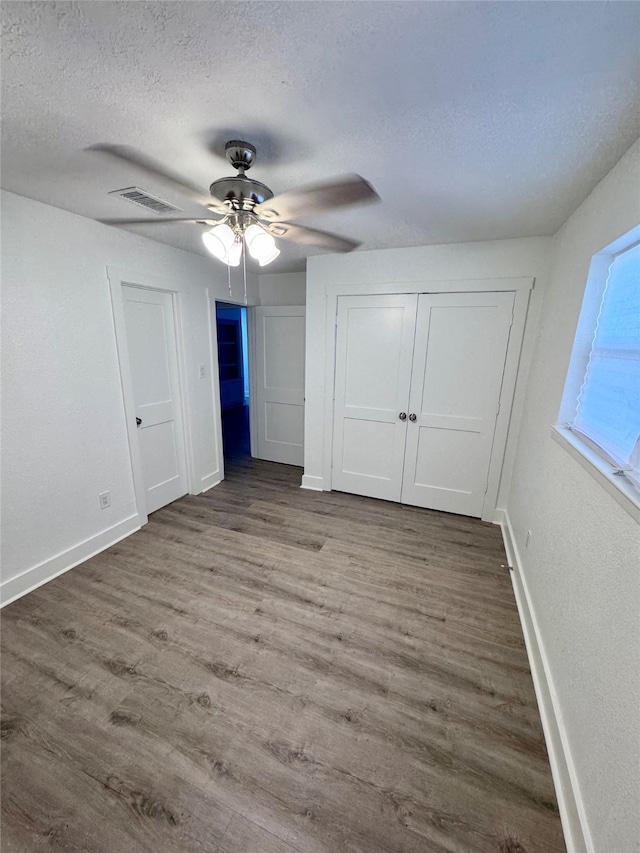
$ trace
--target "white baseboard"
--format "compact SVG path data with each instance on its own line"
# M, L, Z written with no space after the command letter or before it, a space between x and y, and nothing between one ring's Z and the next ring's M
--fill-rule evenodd
M200 483L201 487L201 491L199 493L201 494L211 489L218 485L222 480L219 470L212 474L202 478Z
M302 478L301 488L306 489L318 491L324 491L324 478L305 474Z
M89 538L67 550L43 562L0 584L0 606L3 607L92 557L138 530L147 520L136 514L110 528Z
M508 514L505 510L496 510L494 522L501 527L508 563L513 568L510 572L541 718L568 853L595 853L589 830L584 807L570 750L557 694L555 690L545 650Z

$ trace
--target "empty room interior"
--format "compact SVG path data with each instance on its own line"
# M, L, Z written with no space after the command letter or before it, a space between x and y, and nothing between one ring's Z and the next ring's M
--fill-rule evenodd
M2 531L1 599L2 753L0 848L5 853L535 853L640 853L640 3L631 2L406 2L402 0L71 2L4 1L1 8Z

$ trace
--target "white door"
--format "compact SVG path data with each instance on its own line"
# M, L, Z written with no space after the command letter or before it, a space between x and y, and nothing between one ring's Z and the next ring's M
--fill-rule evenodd
M140 426L137 430L146 500L146 507L140 509L148 514L186 494L188 490L186 471L185 449L180 397L177 352L172 294L123 285L122 290L130 368L136 416Z
M257 427L257 455L260 459L299 466L303 466L305 321L305 306L262 307L254 309L256 333L256 348L255 369L257 389L256 421Z
M417 295L404 295L340 297L338 301L336 355L332 487L338 490L395 501L400 501L408 407Z
M514 294L505 292L428 294L419 296L402 493L404 503L472 516L481 516L488 475L513 310Z

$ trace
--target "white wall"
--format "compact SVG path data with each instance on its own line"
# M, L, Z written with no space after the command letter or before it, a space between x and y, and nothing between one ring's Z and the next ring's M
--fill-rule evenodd
M640 612L640 527L606 490L550 436L550 427L557 419L573 341L592 255L640 223L640 141L610 172L555 236L551 265L530 374L507 509L530 597L530 604L547 657L550 677L555 690L594 849L603 853L629 853L640 849L640 749L640 662L638 629ZM524 548L527 529L532 531L530 547Z
M217 355L214 362L210 344L207 288L214 297L229 300L226 269L218 263L10 193L2 192L3 371L2 392L3 467L2 472L3 523L2 590L5 598L19 594L135 528L136 511L106 266L111 265L133 272L137 283L145 284L145 275L163 279L181 293L185 325L187 389L194 463L192 490L197 492L220 479L223 464L216 442L216 411ZM99 508L98 493L109 490L112 503L106 511ZM251 302L258 302L256 276L250 279ZM198 363L207 365L206 379L198 379ZM242 285L237 281L233 298L242 300Z
M306 275L303 271L299 273L269 274L258 275L260 306L279 306L302 305L306 304Z
M360 285L374 292L384 292L385 283L423 282L426 290L432 282L478 279L535 278L535 287L531 295L507 444L498 501L498 506L504 507L507 497L525 387L538 314L543 294L547 267L550 238L527 238L523 239L357 252L351 254L315 256L308 260L307 277L307 314L305 434L305 468L303 484L311 488L326 488L326 454L325 397L326 326L325 309L328 287L340 284Z

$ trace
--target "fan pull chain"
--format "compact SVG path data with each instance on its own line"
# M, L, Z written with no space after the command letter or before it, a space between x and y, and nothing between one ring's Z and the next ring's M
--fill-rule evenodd
M228 276L228 284L229 296L231 300L232 298L232 292L231 277L230 266L231 265L227 264Z

